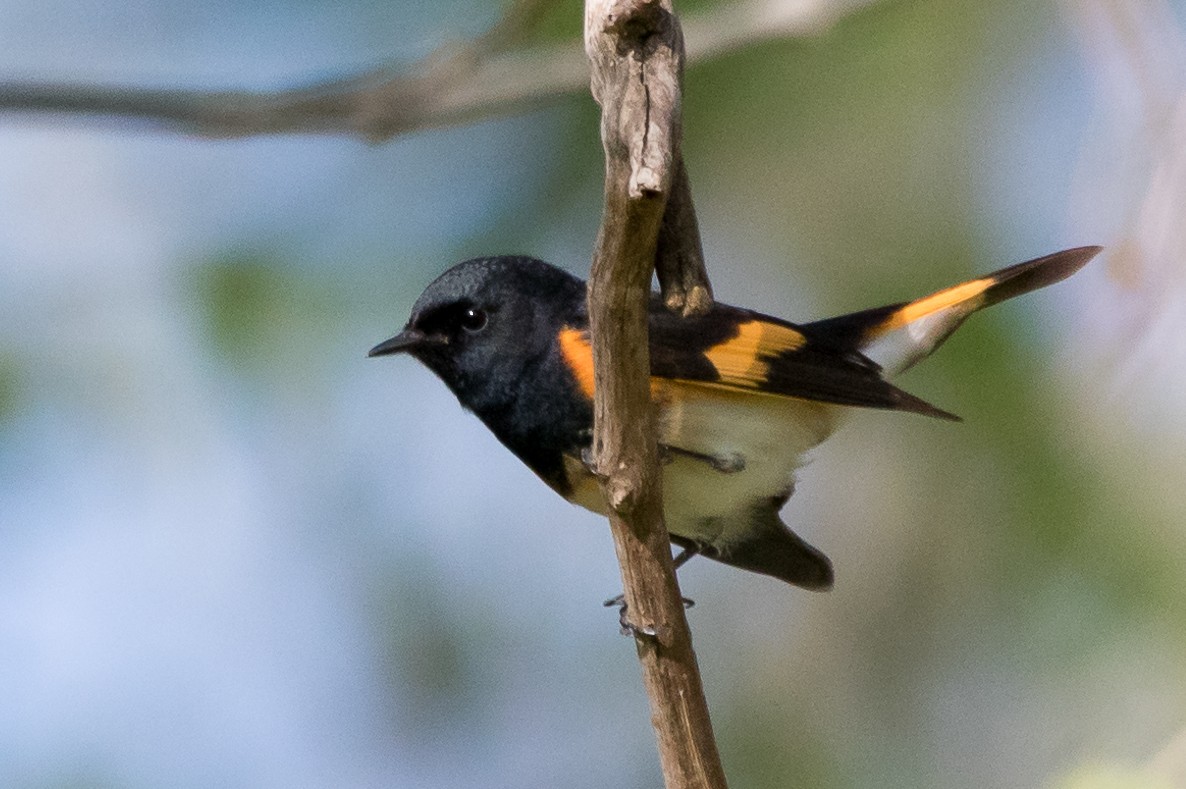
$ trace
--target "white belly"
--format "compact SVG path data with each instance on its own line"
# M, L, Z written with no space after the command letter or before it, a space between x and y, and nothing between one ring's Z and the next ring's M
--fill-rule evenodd
M834 431L841 407L765 394L737 392L720 386L665 381L652 392L659 406L659 444L673 449L664 458L664 504L667 529L674 535L717 545L732 542L732 531L748 527L748 514L756 504L790 493L796 469L803 465L805 453L828 437ZM605 505L595 481L590 477L576 489L572 500L588 509L605 514ZM744 466L734 471L723 471L706 460L685 453L737 461Z
M740 470L725 472L700 459L674 453L664 471L664 503L669 532L715 544L732 542L730 530L749 528L749 514L756 504L791 493L795 472L804 462L806 453L827 438L835 428L840 409L836 406L770 395L744 393L713 386L673 383L670 387L678 387L678 397L660 397L660 444L702 455L728 458L735 457L745 464Z

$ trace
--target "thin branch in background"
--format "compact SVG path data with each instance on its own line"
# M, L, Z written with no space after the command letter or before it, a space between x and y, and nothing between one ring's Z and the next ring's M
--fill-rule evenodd
M1177 260L1186 241L1177 212L1165 210L1172 205L1181 205L1185 180L1180 175L1186 150L1183 124L1186 119L1186 39L1165 0L1066 0L1063 5L1072 27L1082 39L1084 56L1093 61L1090 73L1096 77L1109 123L1130 137L1123 150L1149 151L1149 158L1114 157L1115 140L1107 140L1108 154L1101 160L1126 171L1109 173L1106 179L1114 189L1116 182L1134 184L1145 194L1134 201L1118 248L1109 257L1109 265L1122 283L1133 288L1149 287L1152 294L1164 294L1164 281L1148 268L1156 268L1158 260Z
M725 783L663 521L662 483L656 441L656 424L649 386L650 368L647 325L651 278L664 222L668 285L682 294L672 302L707 298L707 284L687 179L679 157L683 40L669 0L586 0L585 45L592 64L591 90L602 109L601 133L606 156L605 207L594 256L588 296L595 379L594 458L610 510L610 524L623 577L624 591L651 709L667 787L724 788ZM680 272L679 260L698 260L700 269ZM674 189L683 193L684 203L667 209Z
M467 42L447 45L415 64L384 64L347 78L276 91L204 91L21 82L0 83L0 113L51 113L57 115L130 119L168 130L212 137L232 137L284 133L354 134L375 142L426 128L450 126L523 111L555 99L584 92L588 86L588 66L576 41L530 47L525 44L537 21L556 0L516 0L493 29ZM765 41L819 34L847 15L877 0L742 0L707 11L689 23L695 42L690 54L691 61L704 61Z
M1186 35L1165 0L1064 0L1062 7L1082 43L1082 52L1092 65L1088 72L1096 78L1103 129L1086 145L1081 172L1086 181L1077 188L1080 218L1093 225L1106 224L1110 215L1126 217L1109 244L1109 273L1127 294L1111 296L1105 310L1083 330L1100 332L1090 347L1109 350L1106 368L1115 386L1125 387L1167 365L1166 348L1177 347L1186 315L1181 306L1186 288L1186 228L1181 219L1186 197Z

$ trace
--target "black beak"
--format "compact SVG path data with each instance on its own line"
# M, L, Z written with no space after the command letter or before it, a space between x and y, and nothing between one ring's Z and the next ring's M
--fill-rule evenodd
M414 328L407 328L395 336L373 347L368 353L368 357L374 357L412 351L427 344L434 344L440 341Z

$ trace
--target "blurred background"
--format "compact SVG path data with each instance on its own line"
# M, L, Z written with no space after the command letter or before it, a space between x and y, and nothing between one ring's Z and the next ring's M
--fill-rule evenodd
M489 252L528 252L585 275L600 214L602 158L593 101L578 95L526 114L369 145L340 135L215 141L156 131L143 124L0 115L0 787L629 787L661 784L635 650L600 603L621 587L605 521L569 506L536 481L429 373L408 359L366 360L366 350L401 327L419 290L453 261ZM958 425L908 415L861 412L816 453L783 517L835 560L836 590L815 595L701 559L680 574L731 787L1052 787L1184 785L1186 705L1186 63L1181 32L1186 5L1155 0L885 0L853 13L823 35L746 47L687 71L685 147L717 297L799 321L901 300L1061 247L1103 243L1108 252L1069 282L981 314L901 384L967 421ZM501 10L491 2L78 0L0 1L0 79L263 89L345 74L392 57L406 63L491 27ZM547 36L576 37L581 10L577 6Z

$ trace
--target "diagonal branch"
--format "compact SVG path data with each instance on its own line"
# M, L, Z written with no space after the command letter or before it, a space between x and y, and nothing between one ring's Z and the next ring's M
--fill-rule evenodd
M606 155L605 207L593 262L588 297L595 373L594 456L610 510L610 522L623 578L625 596L651 707L667 787L724 788L725 782L675 574L665 527L654 415L649 386L650 367L647 328L651 275L662 242L667 261L697 259L701 280L683 295L694 294L707 306L708 293L688 184L679 153L683 40L669 0L586 0L585 41L592 68L591 89L602 109L601 132ZM676 193L686 203L673 205Z
M462 124L482 118L511 114L587 90L588 67L576 42L524 48L533 23L554 0L517 0L495 28L470 42L446 46L414 65L385 64L348 78L275 91L205 91L0 81L0 113L50 113L77 116L131 119L172 131L218 137L284 133L354 134L374 141L422 129ZM708 60L764 41L819 34L847 15L877 0L738 0L701 13L686 25L695 44L687 53L692 62Z

